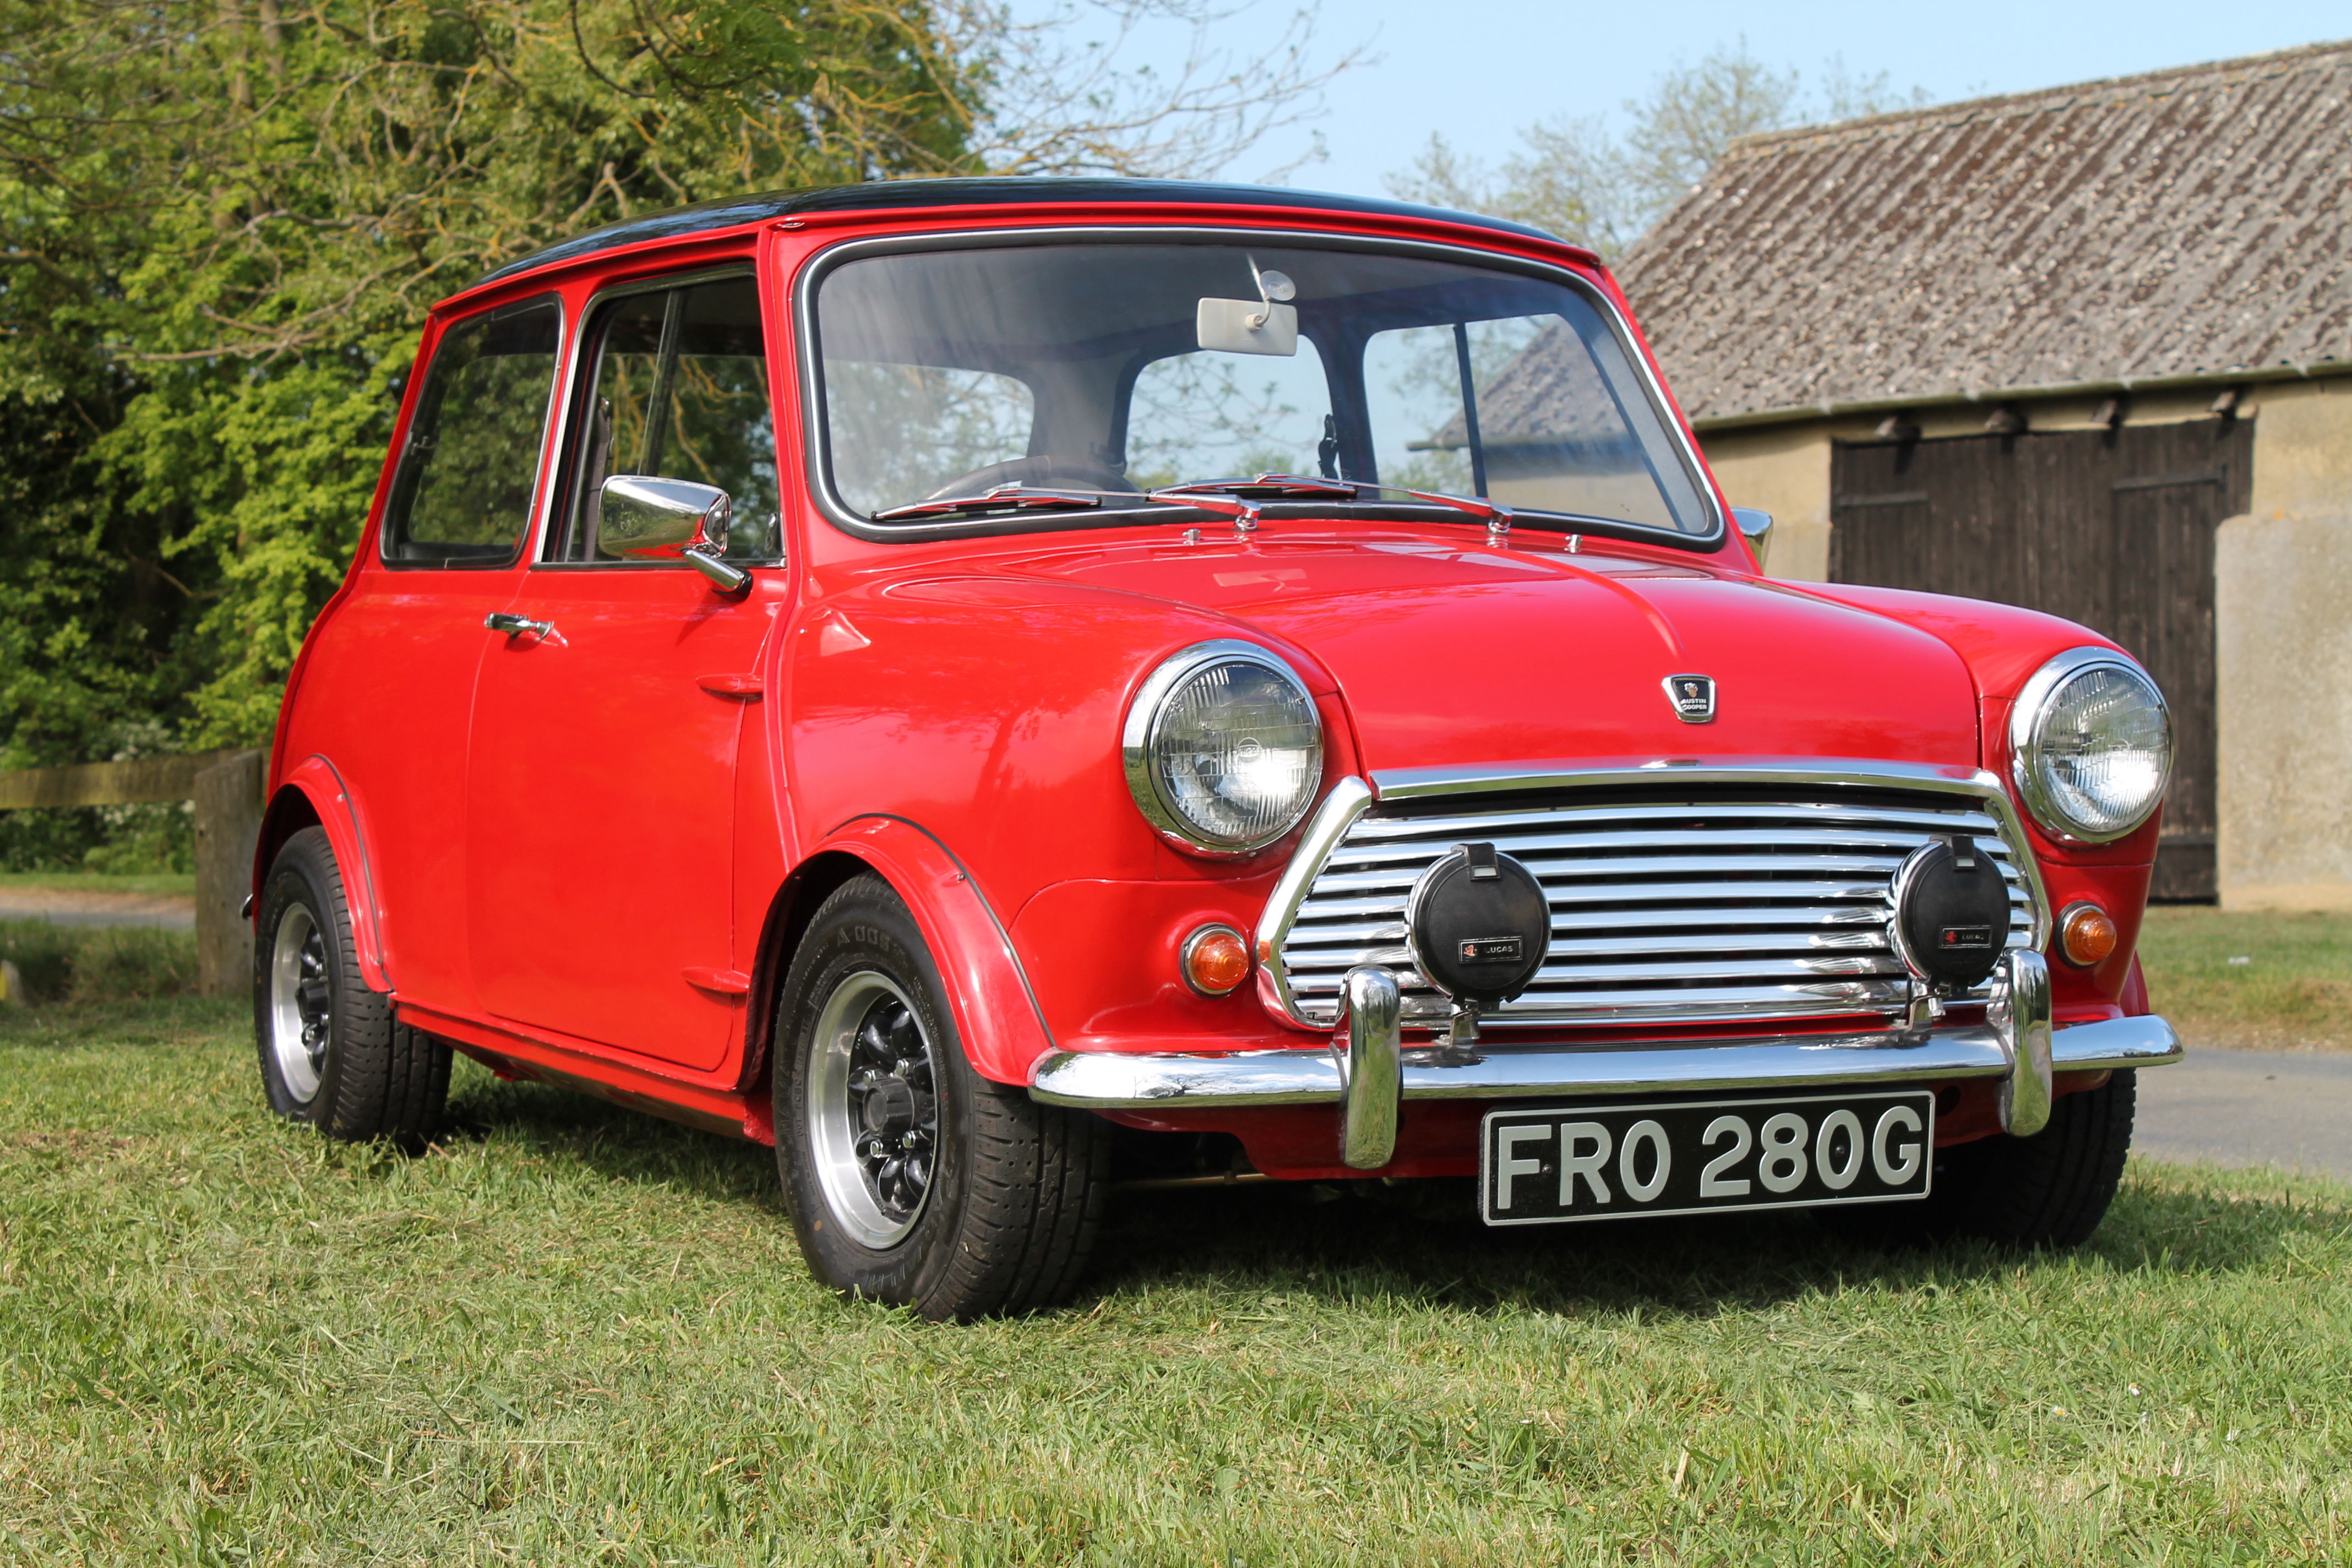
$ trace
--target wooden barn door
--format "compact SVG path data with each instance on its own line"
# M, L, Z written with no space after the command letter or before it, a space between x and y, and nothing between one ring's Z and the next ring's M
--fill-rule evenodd
M1832 463L1832 580L1955 594L2016 604L2065 617L2103 632L2140 658L2165 693L2176 723L2178 753L2151 895L2163 900L2215 897L2216 738L2213 569L2216 526L2250 504L2252 422L2213 420L2098 431L1837 445Z

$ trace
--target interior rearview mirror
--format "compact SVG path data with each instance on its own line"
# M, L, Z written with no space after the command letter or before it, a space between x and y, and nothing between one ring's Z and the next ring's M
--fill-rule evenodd
M1214 298L1200 298L1196 314L1196 339L1201 349L1234 353L1289 357L1297 354L1297 321L1296 307L1284 302L1296 297L1296 284L1281 271L1260 269L1253 258L1250 264L1262 298L1255 301Z
M1216 298L1201 298L1198 302L1196 333L1200 349L1258 355L1295 356L1297 351L1297 308L1287 304Z

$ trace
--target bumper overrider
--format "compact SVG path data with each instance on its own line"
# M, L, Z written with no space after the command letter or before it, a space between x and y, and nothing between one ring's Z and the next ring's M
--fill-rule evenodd
M1819 1035L1738 1035L1661 1044L1515 1044L1490 1037L1405 1047L1404 1024L1416 1009L1393 962L1365 962L1345 971L1327 1012L1332 1044L1283 1051L1057 1051L1030 1071L1030 1095L1050 1104L1142 1112L1261 1105L1340 1106L1340 1159L1357 1171L1379 1171L1395 1159L1398 1112L1403 1100L1518 1100L1844 1086L1909 1086L1995 1079L2002 1130L2024 1139L2049 1124L2053 1074L2151 1068L2180 1060L2180 1038L2162 1018L2112 1018L2053 1028L2049 967L2034 947L2049 928L2032 858L2017 852L2018 927L1991 979L1970 998L1983 1001L1983 1022L1932 1026L1931 1013L1911 1011L1881 1029ZM1997 781L1986 773L1940 777L1900 764L1838 764L1836 783L1920 784L1963 791L1995 816L2000 841L2022 849ZM1276 921L1288 920L1339 836L1378 791L1358 785L1306 834L1298 862L1275 895ZM1738 778L1831 778L1821 764L1741 769ZM1626 1007L1617 1023L1635 1023Z
M1391 1161L1400 1105L1404 1100L1564 1099L1696 1091L1999 1080L2002 1127L2027 1137L2048 1124L2054 1074L2131 1069L2179 1061L2183 1052L2177 1034L2163 1018L2148 1015L2053 1028L2047 969L2041 954L2007 953L1983 1024L1927 1029L1678 1042L1671 1046L1590 1047L1553 1045L1404 1047L1396 980L1382 969L1359 968L1346 977L1344 1041L1324 1047L1223 1053L1057 1053L1042 1058L1031 1074L1032 1097L1046 1103L1108 1110L1323 1104L1341 1106L1341 1159L1353 1169L1377 1170Z

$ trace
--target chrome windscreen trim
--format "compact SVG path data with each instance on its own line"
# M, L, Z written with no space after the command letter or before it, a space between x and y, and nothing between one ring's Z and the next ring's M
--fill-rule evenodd
M1577 1048L1556 1046L1483 1046L1475 1051L1410 1047L1402 1053L1402 1100L1497 1100L1870 1083L1895 1084L2006 1078L2011 1070L2011 1049L1995 1026L1968 1026L1916 1033L1887 1031L1826 1037L1790 1037L1693 1041L1660 1047ZM1212 1053L1055 1052L1041 1058L1030 1074L1030 1094L1041 1102L1087 1109L1132 1110L1342 1103L1345 1072L1331 1047ZM2182 1054L2177 1035L2164 1019L2150 1016L2097 1022L2053 1030L2053 1064L2057 1072L2122 1070L2178 1061Z

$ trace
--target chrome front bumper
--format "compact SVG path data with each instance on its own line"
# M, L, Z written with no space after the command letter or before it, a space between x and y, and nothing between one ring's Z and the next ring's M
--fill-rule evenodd
M1488 1100L2000 1079L2002 1125L2017 1136L2037 1133L2048 1121L2053 1073L2128 1069L2178 1061L2181 1042L2167 1021L2150 1015L2053 1029L2047 972L2040 954L2020 951L2005 957L2000 988L1983 1025L1822 1037L1756 1037L1603 1048L1481 1044L1474 1049L1402 1047L1395 982L1385 971L1364 967L1347 976L1345 1046L1221 1054L1055 1053L1041 1059L1031 1073L1030 1093L1039 1101L1087 1109L1136 1110L1340 1103L1342 1162L1355 1169L1379 1169L1392 1158L1398 1104L1406 1100Z

